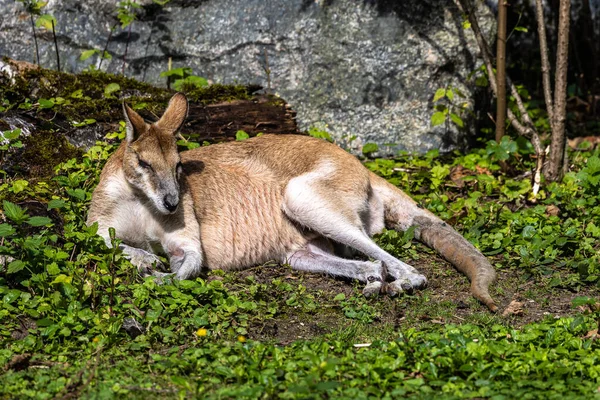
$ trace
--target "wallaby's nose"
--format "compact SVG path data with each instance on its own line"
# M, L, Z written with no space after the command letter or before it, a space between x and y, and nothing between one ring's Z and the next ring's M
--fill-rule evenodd
M163 203L165 207L169 212L173 212L177 209L179 201L178 196L168 194L163 198Z

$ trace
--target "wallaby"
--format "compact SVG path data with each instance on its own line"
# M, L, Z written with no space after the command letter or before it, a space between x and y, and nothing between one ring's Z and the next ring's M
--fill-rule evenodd
M391 295L426 287L427 279L411 266L395 258L372 241L371 236L387 228L403 231L415 225L415 237L437 251L470 279L472 294L494 312L497 308L487 289L495 278L494 268L478 250L451 227L428 211L421 208L405 193L365 168L358 159L335 145L320 139L298 135L265 135L238 142L230 142L178 152L175 136L187 115L188 103L183 94L173 95L164 114L157 122L150 124L124 103L126 137L104 168L93 196L87 224L98 223L98 231L110 247L109 228L113 226L125 254L141 273L162 276L154 268L162 263L156 255L159 251L167 256L175 279L186 279L198 276L203 268L230 270L241 269L274 260L298 270L322 273L359 280L366 283L363 293L368 296L384 292ZM375 261L344 258L352 251L357 251Z

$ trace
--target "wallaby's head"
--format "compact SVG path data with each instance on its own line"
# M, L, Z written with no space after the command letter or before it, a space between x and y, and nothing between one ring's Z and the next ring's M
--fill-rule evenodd
M147 124L142 117L123 102L123 106L126 124L126 143L123 161L123 169L125 176L129 183L144 193L160 213L165 214L173 213L177 210L180 199L180 190L179 179L182 173L182 167L176 143L176 134L187 115L188 107L187 99L183 94L177 93L172 97L164 114L158 121L152 124Z

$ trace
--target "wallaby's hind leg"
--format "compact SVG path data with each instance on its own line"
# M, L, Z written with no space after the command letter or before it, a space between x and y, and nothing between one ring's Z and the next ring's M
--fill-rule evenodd
M365 230L365 222L370 220L369 216L371 205L368 188L368 180L364 191L346 193L342 196L338 197L330 179L331 165L326 164L312 172L296 177L289 182L286 188L283 209L287 216L302 225L326 237L344 245L351 247L372 258L383 262L390 270L394 271L394 277L401 281L396 285L403 290L416 289L426 287L427 279L412 267L398 260L375 244Z
M363 294L367 297L379 294L383 285L384 277L382 273L382 266L380 261L375 262L355 260L350 260L338 257L330 253L326 241L321 239L311 242L304 248L297 251L283 261L290 265L293 269L310 272L321 273L358 280L367 284L363 290Z

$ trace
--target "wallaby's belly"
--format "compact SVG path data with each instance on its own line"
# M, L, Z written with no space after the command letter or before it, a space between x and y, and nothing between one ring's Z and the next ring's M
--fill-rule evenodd
M240 269L274 260L283 262L288 255L305 246L313 234L296 225L286 217L282 210L283 192L286 183L272 176L268 170L250 171L244 165L208 163L204 165L202 171L196 174L188 174L188 181L191 189L196 215L200 225L200 235L205 265L211 269Z

